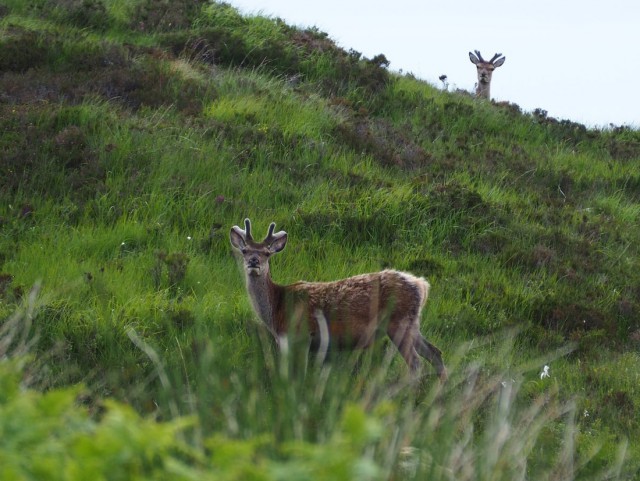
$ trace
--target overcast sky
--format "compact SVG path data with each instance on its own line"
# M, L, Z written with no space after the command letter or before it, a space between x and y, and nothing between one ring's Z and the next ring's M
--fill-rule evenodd
M591 126L630 125L640 129L640 0L441 0L437 2L430 0L324 0L318 3L299 0L229 0L245 14L258 14L285 19L287 23L301 27L317 27L344 48L357 50L370 58L382 52L391 63L390 69L409 73L442 88L438 76L446 74L452 87L473 90L476 79L476 67L468 59L468 51L480 50L486 60L498 52L506 56L506 63L494 72L491 88L492 99L512 101L528 112L538 107L548 111L550 116L581 122Z

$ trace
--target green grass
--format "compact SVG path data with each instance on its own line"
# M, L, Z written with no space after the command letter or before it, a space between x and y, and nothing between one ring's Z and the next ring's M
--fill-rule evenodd
M1 475L14 480L56 472L62 480L104 475L117 463L125 478L220 479L631 479L640 469L638 374L640 370L639 178L640 133L627 127L601 131L547 117L543 110L523 114L516 105L498 105L440 91L416 79L387 72L383 58L370 59L339 49L326 34L258 16L244 17L227 4L182 2L71 1L67 4L6 2L6 15L0 19L0 91L5 92L0 108L0 320L1 409L17 420L3 435L0 460L16 460ZM340 352L325 366L302 374L303 352L277 358L272 341L253 315L228 238L229 229L249 216L259 237L273 220L290 235L287 250L272 259L273 279L283 284L301 279L327 281L393 266L426 277L433 286L422 320L424 334L442 349L453 379L443 387L428 376L418 384L409 382L401 357L384 341L360 357ZM31 464L25 453L68 453ZM92 451L85 445L92 436L101 440ZM543 366L550 365L551 378L540 379ZM75 420L67 426L55 423L60 416Z

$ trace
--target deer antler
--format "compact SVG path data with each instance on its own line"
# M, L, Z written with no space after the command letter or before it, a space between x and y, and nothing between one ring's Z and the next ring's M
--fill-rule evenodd
M492 63L497 59L503 55L500 53L496 53L489 62L490 63Z
M283 231L280 231L274 234L274 230L276 225L275 222L272 222L269 227L268 233L266 237L263 242L268 245L275 241L275 240L279 239L285 235L287 234Z
M476 55L480 61L481 62L485 62L479 50L476 50L474 51Z
M273 232L275 228L275 222L272 222L269 226L268 233L264 241L265 242L269 242L274 239Z
M253 239L251 233L251 224L249 218L245 218L245 240L249 241L253 241Z

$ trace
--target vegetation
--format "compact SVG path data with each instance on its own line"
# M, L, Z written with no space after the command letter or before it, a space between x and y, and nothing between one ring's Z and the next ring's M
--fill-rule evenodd
M548 117L543 109L524 114L517 105L476 102L468 96L443 92L411 76L392 73L383 54L370 59L340 48L322 31L292 27L277 19L242 15L225 3L179 0L4 0L0 6L0 323L0 479L433 479L637 479L640 468L640 308L640 131L624 126L600 130ZM401 358L385 342L363 355L335 354L330 363L301 372L298 352L277 356L272 342L253 314L228 241L229 228L250 216L259 236L273 220L290 234L289 247L271 263L275 281L330 280L390 266L426 277L433 286L423 318L423 333L443 350L452 378L443 386L432 376L411 383Z

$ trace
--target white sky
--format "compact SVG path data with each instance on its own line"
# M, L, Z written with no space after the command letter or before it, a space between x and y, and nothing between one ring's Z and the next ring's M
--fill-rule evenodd
M492 99L513 101L526 111L541 108L548 111L550 116L584 123L590 126L603 127L610 123L640 127L640 0L634 0L421 0L370 1L354 0L324 0L318 3L299 0L227 0L244 13L283 18L289 24L301 27L317 27L344 48L357 50L370 58L382 52L391 63L390 70L408 72L441 88L439 76L446 73L451 87L473 90L476 79L475 66L468 60L468 52L479 49L486 60L499 51L506 56L506 63L494 72L491 88Z

